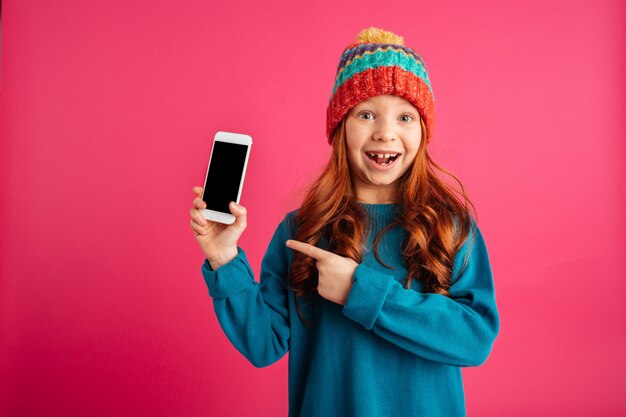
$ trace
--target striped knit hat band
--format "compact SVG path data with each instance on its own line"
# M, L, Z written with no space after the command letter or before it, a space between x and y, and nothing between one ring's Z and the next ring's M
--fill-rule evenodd
M347 46L342 55L338 66L334 85L327 108L327 136L330 144L335 129L343 117L360 102L377 95L394 95L405 99L415 106L424 120L427 130L427 143L432 139L434 124L434 98L430 81L422 58L410 48L404 45L403 39L396 34L372 27L360 32L354 43Z

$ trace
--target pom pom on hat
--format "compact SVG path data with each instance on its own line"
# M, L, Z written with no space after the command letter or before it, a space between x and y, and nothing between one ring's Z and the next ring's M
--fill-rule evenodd
M366 43L385 44L389 44L404 45L404 41L402 37L392 32L387 31L374 27L369 27L371 28L364 29L358 34L355 40L356 43Z
M427 132L427 144L432 139L434 126L434 97L431 85L423 59L414 51L404 44L404 39L397 34L374 27L370 27L360 31L353 42L344 49L337 68L336 77L327 108L327 141L331 143L335 129L343 117L360 102L377 95L394 95L404 98L416 107L425 123Z

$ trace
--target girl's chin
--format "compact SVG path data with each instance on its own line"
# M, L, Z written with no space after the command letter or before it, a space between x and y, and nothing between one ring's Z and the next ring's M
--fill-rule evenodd
M392 175L384 175L384 178L380 178L382 177L378 175L371 176L373 175L366 175L362 181L365 184L371 186L379 186L383 187L392 185L398 181L399 177Z

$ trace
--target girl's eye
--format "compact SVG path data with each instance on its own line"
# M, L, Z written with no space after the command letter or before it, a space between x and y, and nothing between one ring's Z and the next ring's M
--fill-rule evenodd
M363 118L364 116L371 116L369 117L365 117L367 120L371 120L371 117L373 117L373 113L367 111L360 114L359 113L359 118ZM402 121L409 122L413 120L415 118L411 115L407 114L399 117L404 118Z

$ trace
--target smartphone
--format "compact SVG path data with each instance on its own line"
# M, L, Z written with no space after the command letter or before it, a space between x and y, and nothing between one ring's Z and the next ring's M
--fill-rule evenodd
M209 160L202 198L206 205L206 209L201 210L201 214L208 220L229 224L234 223L235 218L230 212L228 204L232 201L239 203L243 186L245 174L252 142L252 138L248 135L228 132L218 131L215 136Z

